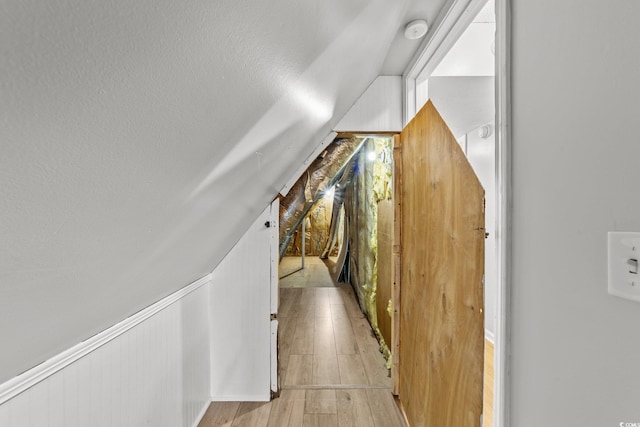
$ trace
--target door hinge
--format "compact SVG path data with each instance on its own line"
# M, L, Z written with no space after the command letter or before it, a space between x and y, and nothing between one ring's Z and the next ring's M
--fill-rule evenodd
M271 321L276 320L277 320L277 313L271 313L270 318Z
M275 225L275 221L266 221L264 224L266 228L274 227Z

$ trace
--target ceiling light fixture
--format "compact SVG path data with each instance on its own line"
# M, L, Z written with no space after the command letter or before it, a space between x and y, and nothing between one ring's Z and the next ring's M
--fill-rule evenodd
M419 20L414 20L405 25L404 34L406 38L412 40L421 38L427 33L428 29L428 25L425 20L417 19Z

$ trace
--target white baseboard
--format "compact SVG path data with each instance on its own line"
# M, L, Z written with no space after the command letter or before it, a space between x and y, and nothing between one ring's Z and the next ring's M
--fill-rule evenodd
M192 423L192 427L198 427L209 407L209 402L208 402L204 404L203 407L200 412L196 417L193 424Z
M27 371L5 382L0 385L0 405L8 401L61 370L143 322L185 296L199 288L211 280L211 273L131 316L117 324L94 336L68 349Z

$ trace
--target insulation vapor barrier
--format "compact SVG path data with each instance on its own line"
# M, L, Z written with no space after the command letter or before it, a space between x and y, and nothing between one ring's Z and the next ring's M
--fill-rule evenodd
M393 217L392 192L392 138L355 138L337 139L313 162L280 203L280 259L286 254L299 256L300 252L298 241L307 237L297 233L303 221L307 221L306 228L313 244L305 250L306 254L317 255L325 259L331 254L344 231L336 266L336 270L332 272L334 279L347 282L353 287L360 305L378 339L382 353L390 361L390 336L391 314L388 308L391 304L391 255ZM386 227L378 237L378 219ZM378 271L383 271L382 277L378 278ZM331 210L330 223L326 222ZM329 190L334 194L331 202ZM380 206L382 215L377 215ZM378 249L379 241L384 246ZM290 245L295 235L294 245ZM384 255L379 261L379 253Z
M324 197L326 191L342 178L349 162L362 145L363 138L338 138L319 156L312 163L291 189L287 195L280 200L280 244L279 251L280 259L284 256L294 234L309 211L320 198Z
M391 157L392 143L390 138L369 138L355 159L357 162L352 185L348 186L345 196L344 209L348 224L349 272L350 281L355 290L362 309L366 315L379 341L385 357L389 360L390 352L385 339L379 327L378 313L389 316L387 309L389 301L377 301L378 279L377 275L378 249L378 202L392 199L392 164ZM385 310L377 310L378 303L384 306ZM379 284L389 287L390 283ZM383 294L389 295L390 291Z

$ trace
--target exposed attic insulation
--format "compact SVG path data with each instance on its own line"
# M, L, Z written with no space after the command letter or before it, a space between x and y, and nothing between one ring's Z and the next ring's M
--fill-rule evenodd
M331 219L328 236L324 249L319 258L326 259L331 255L332 251L339 248L338 244L344 233L344 198L346 190L353 180L355 165L358 158L352 158L341 177L334 187L333 201Z
M360 305L376 334L385 357L390 361L388 343L391 334L382 332L379 324L390 325L389 319L378 316L390 316L386 308L389 304L390 289L380 293L387 300L378 302L377 264L378 238L378 207L381 202L389 202L392 197L392 138L368 138L364 140L353 138L337 140L317 158L280 203L280 244L281 254L300 255L301 223L306 219L307 255L317 255L326 259L336 248L336 244L344 230L344 238L334 277L349 282L353 286ZM333 202L325 198L325 191L333 187ZM327 230L327 217L330 221ZM329 208L332 212L328 218Z
M368 138L358 154L353 183L346 190L344 207L348 232L347 242L349 249L348 277L356 292L359 302L373 329L381 345L381 349L389 362L391 354L379 327L377 308L377 221L378 202L392 199L392 140L388 138Z
M334 185L342 176L350 160L360 147L363 141L361 138L351 137L353 138L338 138L322 153L318 156L294 185L286 196L281 199L280 208L280 259L284 256L294 234L315 203L325 195L325 191Z
M305 218L306 223L305 230L305 255L312 256L320 256L323 252L325 244L330 237L332 216L334 201L332 192L322 197L314 204ZM284 256L302 256L302 227L298 227L291 239Z

